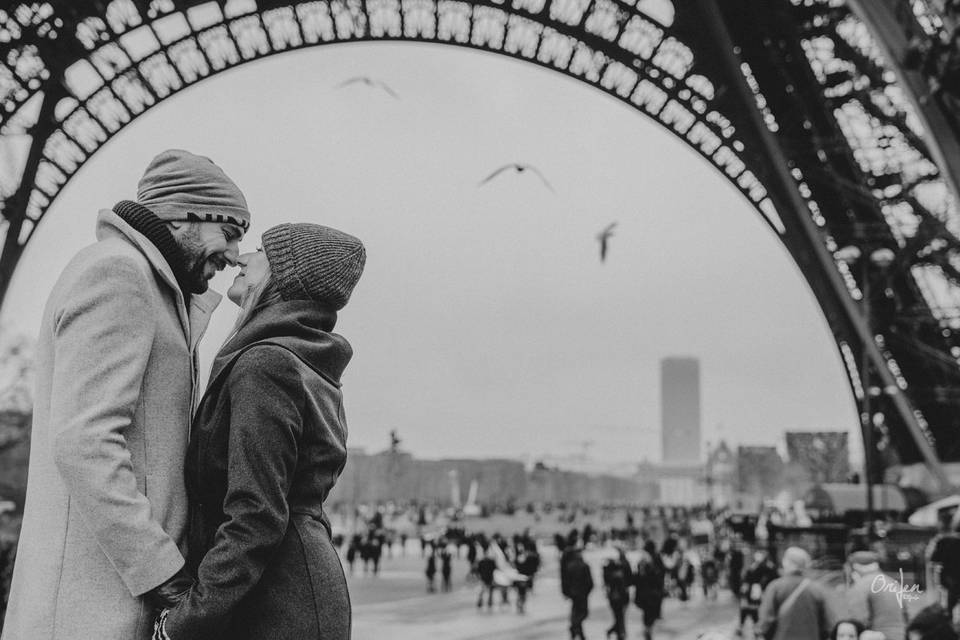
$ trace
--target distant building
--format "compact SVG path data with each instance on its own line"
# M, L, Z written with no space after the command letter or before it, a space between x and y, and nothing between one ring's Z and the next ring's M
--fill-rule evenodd
M764 498L774 498L782 487L785 464L775 446L739 446L737 450L736 495L733 507L751 509L759 506Z
M505 459L417 459L407 452L394 448L374 454L351 448L348 452L347 464L328 500L332 504L368 504L417 501L436 504L444 507L455 506L458 500L453 497L455 491L461 503L466 497L462 492L475 481L477 486L477 503L484 505L521 505L532 502L543 502L597 505L606 504L642 504L652 502L656 493L655 484L638 482L635 477L624 477L611 474L591 474L545 466L541 461L528 473L522 461Z
M840 483L848 481L850 474L848 432L789 432L785 433L787 455L792 477L817 484L824 483Z
M656 503L666 505L691 506L705 504L708 500L703 463L678 463L670 464L666 463L658 464L645 462L638 465L637 480L641 483L653 483L658 487Z
M720 507L732 505L736 488L737 462L735 455L722 439L719 444L712 448L708 448L705 470L705 481L707 492L707 497L713 506Z
M696 358L669 357L661 360L661 394L662 460L664 464L685 463L701 463L700 432L700 385L699 362Z

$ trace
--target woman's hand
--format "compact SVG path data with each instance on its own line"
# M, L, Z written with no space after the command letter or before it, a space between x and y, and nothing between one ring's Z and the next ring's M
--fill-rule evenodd
M169 609L163 609L160 613L155 621L153 634L150 640L170 640L170 639L165 630L165 624L166 618L169 612Z
M169 579L146 594L146 598L149 604L155 609L168 609L173 607L186 597L193 583L193 581L183 568Z

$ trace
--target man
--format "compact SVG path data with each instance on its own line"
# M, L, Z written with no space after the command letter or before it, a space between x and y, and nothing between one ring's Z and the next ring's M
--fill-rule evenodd
M477 608L482 608L484 595L487 594L487 609L492 608L494 586L494 576L496 569L496 562L492 556L489 546L477 564L477 574L480 580L480 590L477 603ZM496 543L490 542L491 545Z
M850 555L849 560L854 581L848 592L848 607L849 617L862 623L865 628L883 633L887 640L904 640L907 617L906 599L898 600L897 594L889 589L891 585L900 586L899 577L894 577L881 573L877 555L871 551L857 551Z
M740 608L739 623L734 634L742 636L745 622L749 619L752 621L751 634L756 637L755 629L759 621L759 609L762 599L762 595L768 584L778 577L777 567L769 558L768 552L764 549L759 548L754 551L752 564L743 572L741 584L738 594Z
M626 556L623 544L618 541L613 544L617 554L617 558L610 558L605 561L602 574L606 596L613 615L613 624L607 631L607 636L615 635L618 640L625 640L627 634L626 627L625 611L630 601L630 593L629 588L633 581L633 573Z
M526 577L526 589L528 593L533 591L535 577L540 567L541 561L536 542L531 538L527 537L526 541L523 544L523 551L518 559L517 568L520 573Z
M761 635L767 640L825 640L836 621L824 591L816 582L803 576L810 564L810 555L800 547L789 547L784 553L782 560L783 576L770 583L763 594L759 610L760 623L759 628Z
M588 599L594 585L589 565L584 561L580 547L573 547L569 552L568 560L561 570L561 590L563 595L571 601L570 626L570 638L584 640L582 624L589 614Z
M740 587L742 583L742 577L745 558L742 546L741 536L737 533L735 539L731 547L727 559L727 565L728 585L734 597L738 597L740 593Z
M653 540L647 539L644 544L642 553L634 577L635 590L634 595L634 604L643 611L644 640L651 640L655 623L662 616L662 602L665 596L665 584L666 570Z
M211 160L173 149L154 157L139 183L137 202L124 201L98 215L96 243L81 250L62 272L45 307L36 353L36 392L25 512L2 640L144 640L150 637L156 608L174 604L190 584L183 571L182 544L187 515L183 468L197 383L196 347L220 295L207 291L210 277L238 258L238 242L249 225L250 214L241 191Z
M931 573L929 583L934 591L939 593L939 601L952 616L955 609L960 599L960 536L954 531L953 517L948 510L942 510L938 515L938 533L928 543L925 555L929 569Z

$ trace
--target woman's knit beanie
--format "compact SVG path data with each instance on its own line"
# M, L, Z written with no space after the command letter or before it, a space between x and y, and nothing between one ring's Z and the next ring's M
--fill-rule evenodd
M366 254L364 246L360 240L339 230L317 224L305 223L286 223L269 228L262 236L262 245L283 300L310 300L338 310L346 305L365 265Z

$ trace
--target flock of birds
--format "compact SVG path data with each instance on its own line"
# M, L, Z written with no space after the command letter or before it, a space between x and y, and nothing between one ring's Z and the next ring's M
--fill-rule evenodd
M480 187L496 178L505 172L512 170L517 174L522 174L528 171L536 175L548 190L555 194L554 189L539 169L532 165L519 163L510 163L499 167L479 182L477 186ZM337 90L353 85L361 84L368 87L381 90L395 99L400 99L399 94L385 83L367 76L354 76L336 85ZM613 230L618 222L612 222L595 236L599 244L600 262L605 262L609 248L610 239L613 235Z

